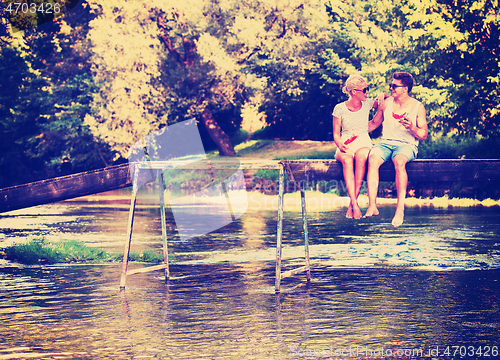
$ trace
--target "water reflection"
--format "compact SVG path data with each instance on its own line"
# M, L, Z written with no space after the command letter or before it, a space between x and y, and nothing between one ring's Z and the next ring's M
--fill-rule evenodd
M311 284L307 285L304 274L282 280L282 294L274 294L276 212L270 211L249 212L238 221L206 236L184 241L176 240L174 229L170 229L169 246L176 256L171 268L172 277L166 285L161 271L128 276L126 292L119 292L120 264L75 266L23 266L4 262L0 263L0 359L29 358L129 359L136 358L181 359L205 358L250 359L292 358L297 349L343 349L353 347L427 350L436 346L498 345L500 324L499 248L496 236L500 229L500 211L494 208L460 209L407 209L405 226L397 230L389 226L394 209L381 207L380 218L355 222L344 219L344 210L309 213L311 256L317 264L313 267ZM4 229L1 246L21 239L43 222L37 233L54 239L73 238L112 250L121 251L125 240L128 207L57 205L40 207L40 213L11 213L0 217L0 227ZM157 209L143 205L138 210L131 249L161 249L161 231ZM287 212L285 216L284 239L285 270L294 266L303 255L301 213ZM131 263L130 268L145 266Z
M454 344L490 344L498 340L500 292L498 285L499 271L439 272L393 269L315 269L310 286L300 277L284 280L284 291L276 296L273 291L273 264L264 262L243 266L233 264L172 266L176 276L165 285L159 273L131 276L126 292L118 292L119 266L4 268L1 279L0 315L3 356L19 353L41 354L54 353L67 358L129 358L146 356L156 358L288 358L292 347L315 348L345 348L351 346L398 348L424 348ZM9 350L18 347L24 350Z

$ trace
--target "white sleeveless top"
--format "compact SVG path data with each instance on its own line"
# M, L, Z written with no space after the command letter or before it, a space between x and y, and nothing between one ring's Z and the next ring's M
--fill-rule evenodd
M341 136L342 140L348 139L351 135L356 134L359 136L361 136L365 134L368 135L368 126L370 111L373 107L374 103L374 99L367 99L366 101L362 101L362 106L360 110L353 112L349 110L344 102L336 105L333 111L333 115L341 120Z
M393 112L393 106L394 98L391 97L388 102L388 104L384 112L384 117L382 135L382 140L386 142L405 142L411 145L415 148L415 153L417 152L419 140L397 120L393 118L392 114ZM421 103L417 101L417 103L413 109L408 116L409 120L415 125L419 107L420 107Z

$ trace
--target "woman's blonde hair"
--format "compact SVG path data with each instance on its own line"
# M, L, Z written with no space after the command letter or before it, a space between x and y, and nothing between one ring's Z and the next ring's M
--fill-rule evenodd
M359 89L359 86L362 82L367 83L365 79L362 76L358 75L352 75L346 80L345 84L342 89L343 93L344 93L350 96L351 95L351 91L357 88Z

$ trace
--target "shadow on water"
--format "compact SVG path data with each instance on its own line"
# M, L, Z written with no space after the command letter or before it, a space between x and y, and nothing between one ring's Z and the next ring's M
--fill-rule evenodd
M0 263L0 359L39 358L123 359L144 358L171 359L241 359L334 358L335 351L346 350L353 358L380 357L380 349L390 350L394 356L411 350L413 358L430 355L429 350L439 349L442 356L447 347L498 346L500 327L499 245L500 211L495 208L453 209L407 208L405 226L395 230L389 225L394 209L383 206L379 217L356 222L345 219L343 211L309 213L311 255L315 263L310 284L300 275L282 280L282 294L274 294L276 213L271 211L249 212L239 220L212 234L181 242L172 237L169 246L176 256L171 268L171 278L166 285L160 271L129 276L126 291L119 292L120 264L103 265L23 266L6 262ZM60 204L42 208L39 214L18 213L0 217L2 232L1 245L19 240L34 229L50 239L72 238L121 252L126 234L127 208L66 206ZM160 249L160 225L157 212L145 207L138 210L131 249ZM284 268L294 267L303 253L300 213L286 212L284 231ZM145 266L131 263L130 268Z
M498 343L500 290L498 270L442 272L390 268L386 269L363 268L357 269L315 269L310 286L300 277L285 280L282 294L275 295L273 289L273 266L266 261L247 264L180 265L172 266L174 277L166 284L158 273L130 277L127 290L118 292L119 266L79 266L32 268L3 268L1 279L0 315L2 344L0 358L23 358L19 354L30 354L30 357L107 359L142 358L289 358L300 350L317 349L327 355L326 351L353 347L361 349L424 349L449 346L491 345Z

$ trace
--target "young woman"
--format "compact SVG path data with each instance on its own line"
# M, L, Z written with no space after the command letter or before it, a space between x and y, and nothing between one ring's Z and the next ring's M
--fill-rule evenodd
M353 75L348 78L342 91L349 96L348 100L335 106L333 113L333 127L334 141L337 146L337 151L335 155L335 159L342 163L344 177L350 199L350 204L345 217L350 218L360 219L362 214L357 201L366 169L366 163L370 150L372 147L372 142L368 134L379 126L383 119L382 114L377 112L373 120L369 121L370 110L373 108L378 108L378 103L384 100L385 94L380 94L375 100L367 98L368 86L366 80L362 77L358 75Z

